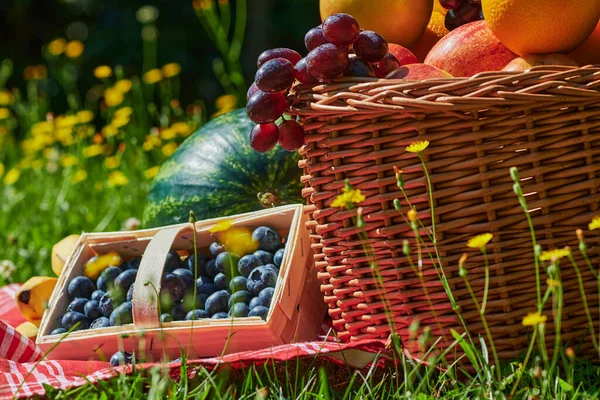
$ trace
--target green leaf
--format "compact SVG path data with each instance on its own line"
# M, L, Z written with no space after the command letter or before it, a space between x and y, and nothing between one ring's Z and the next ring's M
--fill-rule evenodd
M566 392L570 392L573 390L573 386L567 382L560 378L558 378L558 382L560 387Z
M473 348L469 343L464 340L463 336L453 329L451 329L451 333L453 337L458 343L465 353L469 359L473 366L480 373L480 366L477 357Z

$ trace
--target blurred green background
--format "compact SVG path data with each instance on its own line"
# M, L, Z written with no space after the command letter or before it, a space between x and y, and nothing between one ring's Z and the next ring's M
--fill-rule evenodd
M215 99L226 92L214 74L213 63L219 54L196 14L191 0L2 0L0 7L0 59L12 59L14 63L14 74L7 86L23 86L23 70L28 66L42 63L42 47L56 38L83 41L85 48L80 70L88 73L78 78L79 90L85 93L97 81L90 72L97 65L123 65L127 75L141 75L143 57L142 26L136 14L141 7L147 5L155 7L159 14L154 23L157 30L155 64L160 66L173 61L182 65L181 81L186 83L182 85L181 102L186 104L198 99L204 100L209 112L213 112ZM246 32L240 57L246 84L251 83L256 69L256 58L264 49L286 46L303 52L303 36L306 31L319 23L318 0L247 0L247 19ZM49 79L46 83L55 112L62 111L59 85ZM229 0L230 7L235 17L236 0ZM220 4L228 3L220 0Z

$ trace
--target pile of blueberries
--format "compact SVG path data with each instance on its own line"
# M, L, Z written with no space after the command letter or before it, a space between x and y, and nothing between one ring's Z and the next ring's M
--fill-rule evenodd
M220 319L256 316L266 320L285 250L280 233L271 227L261 226L252 231L252 237L259 247L254 253L240 255L225 251L224 247L217 242L213 242L209 248L210 255L201 253L193 254L183 259L174 250L168 254L161 283L160 299L161 321L165 322L208 318ZM141 259L133 258L118 266L110 266L103 271L95 282L86 276L76 276L68 283L68 295L72 299L60 321L60 327L53 330L51 334L62 334L71 329L76 330L117 326L132 323L132 305L134 285Z

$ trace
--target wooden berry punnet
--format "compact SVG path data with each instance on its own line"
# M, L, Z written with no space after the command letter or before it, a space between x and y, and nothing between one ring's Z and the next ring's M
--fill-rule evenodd
M304 228L307 218L301 205L289 205L230 217L197 222L195 226L197 249L207 248L214 240L209 230L218 222L228 219L233 221L233 226L255 228L264 224L278 230L286 240L286 249L266 322L258 317L219 319L207 319L161 323L156 293L160 292L161 280L168 252L175 249L180 255L193 255L193 232L191 223L130 232L98 233L83 233L68 259L50 300L48 309L43 318L37 339L38 346L47 353L48 359L77 359L82 360L108 358L118 350L135 351L137 357L148 361L169 360L179 357L182 350L189 358L194 358L269 347L274 345L316 339L327 309L320 296L319 283L313 270L313 257L307 232ZM133 324L75 331L65 335L49 335L56 328L70 301L66 288L71 279L81 274L86 261L97 254L103 254L116 251L126 259L142 256L134 288L133 305Z

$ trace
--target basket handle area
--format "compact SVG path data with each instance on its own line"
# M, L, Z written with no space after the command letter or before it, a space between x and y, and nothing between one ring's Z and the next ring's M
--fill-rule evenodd
M162 229L155 234L148 244L146 248L139 267L134 287L134 299L132 302L132 310L133 322L135 329L148 329L161 327L158 303L163 272L168 254L175 240L181 231L193 229L191 224L184 225L178 225Z

